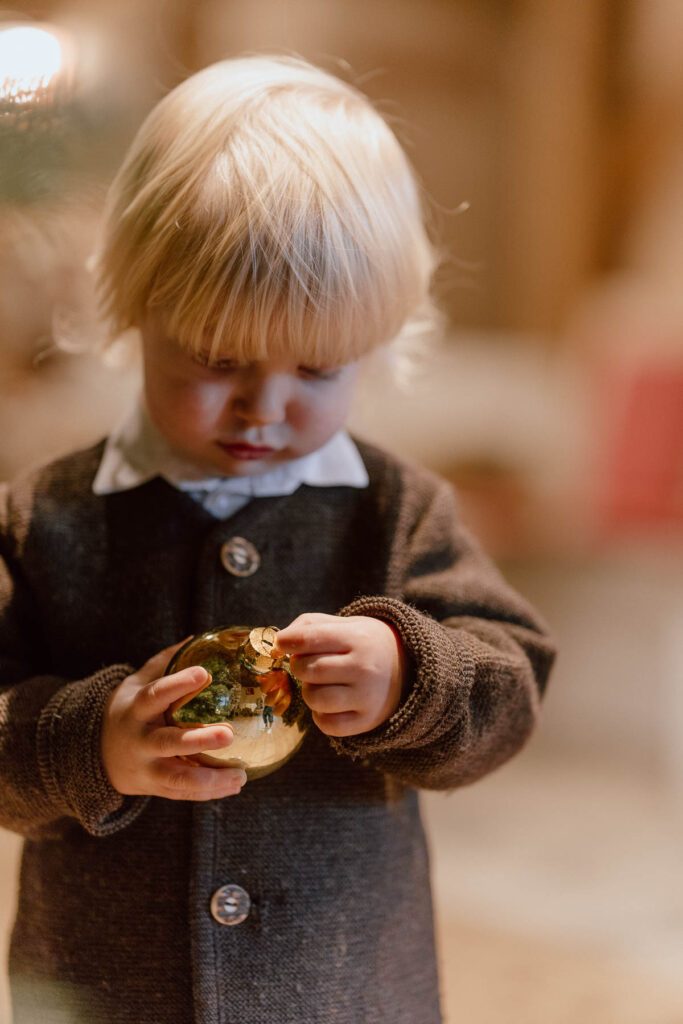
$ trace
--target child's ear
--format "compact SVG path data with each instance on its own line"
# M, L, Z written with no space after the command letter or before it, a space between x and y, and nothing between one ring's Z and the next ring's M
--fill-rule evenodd
M142 364L142 341L141 330L137 327L132 326L106 342L102 350L102 358L105 365L114 369L124 371L131 371L140 369Z

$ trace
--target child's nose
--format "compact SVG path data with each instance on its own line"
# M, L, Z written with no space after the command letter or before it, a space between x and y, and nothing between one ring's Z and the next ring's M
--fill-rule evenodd
M263 425L282 422L285 418L288 399L287 381L280 375L270 374L259 377L247 382L235 399L234 406L236 413L246 422L257 425Z

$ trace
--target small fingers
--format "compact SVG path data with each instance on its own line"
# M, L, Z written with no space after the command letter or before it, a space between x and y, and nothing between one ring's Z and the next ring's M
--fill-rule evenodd
M321 684L340 683L348 677L349 671L349 664L344 655L314 654L295 655L290 658L290 668L294 676L302 682L313 684Z
M277 655L302 653L306 654L321 653L344 653L351 649L351 641L349 637L349 619L321 613L308 613L298 617L288 626L277 633L273 652Z
M155 728L148 735L147 742L153 754L159 757L169 757L186 756L204 751L221 749L227 747L233 740L233 733L231 728L225 724L216 726L201 726L194 728L185 728L172 726Z
M246 782L246 774L243 769L229 768L211 768L191 765L180 760L166 759L158 762L154 769L157 795L173 800L198 801L217 799L238 794Z
M323 686L303 684L302 689L302 696L308 707L314 712L334 715L345 712L354 711L354 692L352 688L343 684L327 685Z
M147 660L135 674L141 682L148 683L158 678L165 672L166 667L173 656L183 645L187 643L191 636L189 636L184 639L161 650Z
M164 713L173 702L181 697L201 691L209 682L209 673L203 668L199 666L193 666L168 676L163 676L154 680L140 689L135 698L134 704L136 716L140 721L148 721Z
M359 712L352 711L337 713L323 713L313 712L312 717L317 727L325 734L332 737L342 737L355 735L366 731L362 723L362 717Z

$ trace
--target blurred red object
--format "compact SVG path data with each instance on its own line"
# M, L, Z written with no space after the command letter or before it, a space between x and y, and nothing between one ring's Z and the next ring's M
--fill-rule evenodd
M600 402L605 444L598 468L598 510L601 527L610 533L630 528L683 527L683 361L666 359L606 367L601 374Z

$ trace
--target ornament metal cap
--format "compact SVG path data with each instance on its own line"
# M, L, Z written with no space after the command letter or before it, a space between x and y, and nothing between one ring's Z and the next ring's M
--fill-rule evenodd
M245 665L255 673L263 674L282 667L283 657L272 657L272 651L276 641L277 627L267 626L252 629L247 640L244 644L241 653L241 659Z

